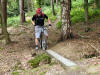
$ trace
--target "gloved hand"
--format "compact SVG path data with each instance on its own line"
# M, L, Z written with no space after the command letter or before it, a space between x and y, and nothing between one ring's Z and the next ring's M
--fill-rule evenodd
M50 24L49 24L49 28L50 30L52 25Z

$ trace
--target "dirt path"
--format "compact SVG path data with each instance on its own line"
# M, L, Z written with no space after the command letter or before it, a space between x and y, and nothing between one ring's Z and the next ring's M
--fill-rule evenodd
M5 72L6 74L9 73L9 75L10 75L11 72L15 72L14 71L16 67L16 65L20 64L20 66L19 71L21 68L21 70L25 69L23 70L28 70L30 69L28 64L27 63L30 59L34 58L31 54L35 52L34 47L35 49L34 38L34 29L33 31L34 27L31 25L27 26L20 26L16 28L12 27L10 27L9 26L8 31L10 34L10 38L11 36L12 43L8 45L5 45L4 41L2 39L0 42L1 42L0 45L0 75L4 75ZM57 41L56 40L55 41L53 37L55 37L55 34L52 34L52 36L54 36L50 38L49 45L48 43L49 47L51 47L55 44L56 44ZM51 29L50 35L53 31ZM54 43L51 45L52 42L56 42ZM46 75L47 75L50 73L48 72ZM52 66L51 70L53 68ZM50 69L49 66L48 68ZM58 71L57 73L59 73ZM59 71L59 68L58 69Z

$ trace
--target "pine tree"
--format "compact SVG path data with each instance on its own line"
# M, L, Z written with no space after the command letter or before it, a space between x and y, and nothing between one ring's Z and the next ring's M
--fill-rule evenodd
M7 0L1 0L0 3L1 16L1 21L2 29L2 33L4 36L4 38L7 44L11 42L9 35L7 31Z

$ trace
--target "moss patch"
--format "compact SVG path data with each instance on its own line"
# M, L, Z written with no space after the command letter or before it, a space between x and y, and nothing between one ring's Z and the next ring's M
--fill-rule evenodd
M19 75L19 72L14 72L11 74L15 75Z
M51 57L45 53L41 54L37 56L33 59L29 60L28 64L29 62L33 68L34 68L38 67L40 63L47 64L49 64L51 61Z
M2 48L0 48L0 51L4 49Z

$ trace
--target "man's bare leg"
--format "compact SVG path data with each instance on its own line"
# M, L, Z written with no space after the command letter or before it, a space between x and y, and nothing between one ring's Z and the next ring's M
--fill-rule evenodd
M39 48L39 41L37 37L35 40L36 48L37 51Z

